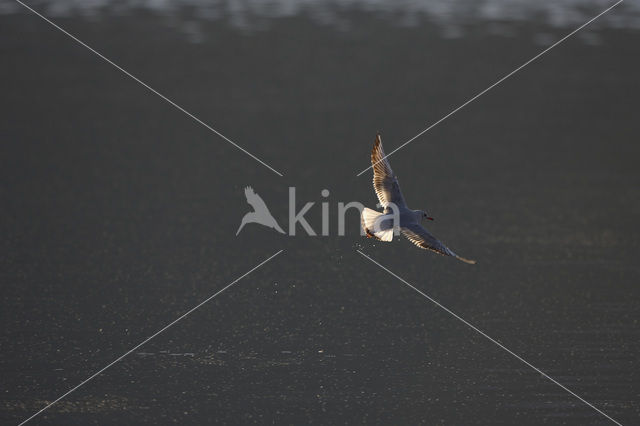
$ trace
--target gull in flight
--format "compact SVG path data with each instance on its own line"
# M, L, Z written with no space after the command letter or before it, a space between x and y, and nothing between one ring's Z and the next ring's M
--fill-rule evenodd
M400 190L398 179L394 174L383 150L380 134L378 134L375 141L371 156L373 172L373 185L381 206L385 209L383 213L367 208L362 209L361 224L368 237L388 242L393 241L394 231L399 231L413 243L421 248L433 251L441 255L450 256L470 264L476 264L475 260L466 259L456 254L437 239L426 229L420 225L423 219L433 220L425 211L409 209Z
M281 233L285 233L271 214L265 203L259 195L254 191L252 187L249 186L245 188L245 195L248 203L253 207L254 211L245 214L237 231L236 236L240 233L241 229L248 223L257 223L272 228Z

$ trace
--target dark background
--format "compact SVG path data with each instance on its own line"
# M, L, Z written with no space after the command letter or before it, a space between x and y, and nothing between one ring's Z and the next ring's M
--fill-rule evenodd
M357 213L350 213L347 237L336 237L337 202L359 201L375 207L370 171L356 178L367 165L375 132L380 130L388 152L607 7L603 2L544 2L544 6L518 9L518 3L493 1L480 10L467 1L443 10L408 2L387 9L375 3L310 2L288 13L250 3L223 3L219 10L186 1L162 8L125 2L95 3L93 8L61 0L32 3L39 11L284 174L279 177L127 77L35 15L10 0L0 3L0 96L2 271L0 420L17 424L278 250L285 252L33 420L33 424L248 423L602 424L611 422L356 253L362 250L625 425L637 422L640 411L639 183L640 22L636 5L626 2L391 157L408 203L437 217L429 229L455 251L480 263L472 266L423 251L400 239L390 245L359 237ZM254 224L234 236L242 217L249 210L242 188L253 185L286 230L288 186L297 186L298 204L316 200L308 221L320 231L320 190L330 189L331 237L285 236Z

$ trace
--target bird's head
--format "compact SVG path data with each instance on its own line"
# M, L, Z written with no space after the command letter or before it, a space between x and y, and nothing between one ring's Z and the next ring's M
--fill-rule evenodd
M425 219L432 221L434 221L434 218L428 215L429 214L425 211L421 211L423 221Z

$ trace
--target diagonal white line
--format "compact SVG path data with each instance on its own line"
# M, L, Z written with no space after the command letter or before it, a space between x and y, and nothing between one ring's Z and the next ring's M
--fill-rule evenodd
M209 130L269 169L281 177L284 175L271 166L236 143L209 125L181 106L141 80L99 52L76 37L20 0L14 0L18 3L63 33L117 69L153 93Z
M239 281L283 252L283 250L280 250L263 261L209 297L176 319L171 322L161 329L135 346L125 353L68 391L20 423L19 426L23 425L31 420L85 384L93 379L118 362L172 326L229 288Z
M624 1L625 0L620 0L603 11L556 42L539 53L521 65L498 80L494 83L471 98L423 130L419 133L396 148L375 163L361 171L357 176L361 175L378 163L390 156L430 130L471 103L513 75L540 57L566 40Z
M481 330L458 315L402 278L394 273L390 270L359 250L355 250L361 255L387 272L445 311L457 319L513 356L540 374L572 395L602 415L617 425L622 426L620 423L592 404L584 399L568 388L506 347L502 344L485 333Z

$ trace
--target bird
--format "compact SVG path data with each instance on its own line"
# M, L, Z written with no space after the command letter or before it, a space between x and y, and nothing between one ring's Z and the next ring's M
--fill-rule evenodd
M361 216L361 225L367 237L387 242L391 242L398 231L418 247L446 256L450 256L469 264L475 264L476 261L459 256L446 246L421 225L423 219L434 221L425 211L409 209L400 188L398 179L393 172L383 149L380 132L378 133L371 153L371 160L373 171L373 186L378 199L385 211L381 212L364 207Z
M241 229L248 223L257 223L274 229L280 233L284 234L285 233L275 220L262 198L254 191L252 187L246 186L244 191L247 202L253 207L254 211L246 213L242 219L241 223L236 233L236 237L240 233Z

